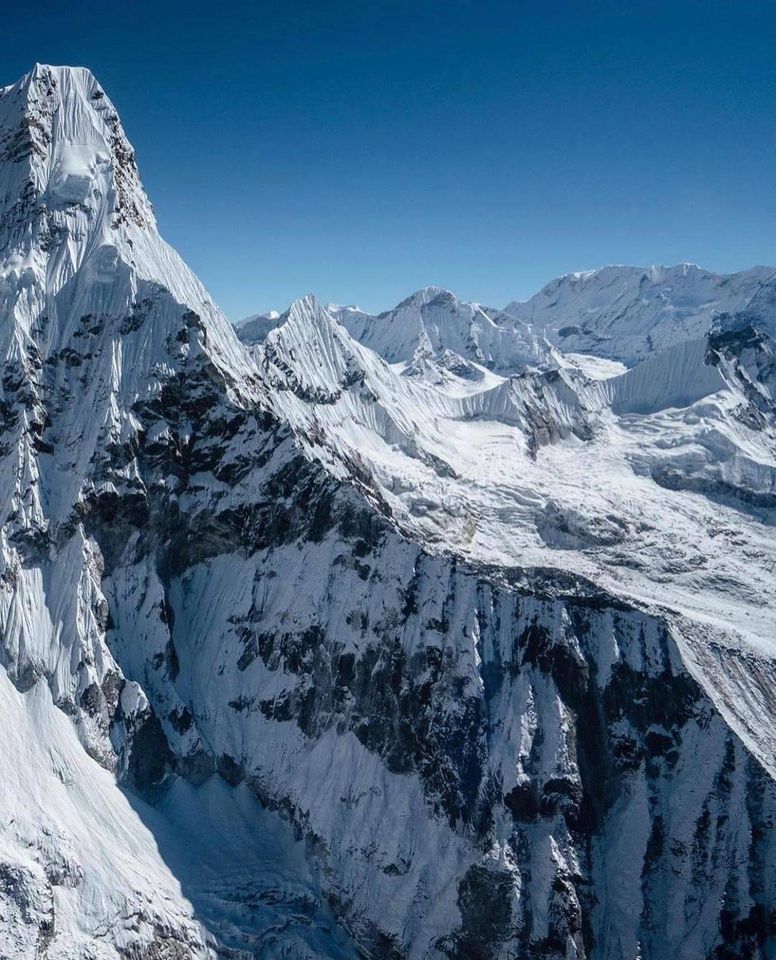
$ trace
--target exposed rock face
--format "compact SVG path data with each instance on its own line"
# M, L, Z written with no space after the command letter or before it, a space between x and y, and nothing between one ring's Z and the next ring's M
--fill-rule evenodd
M0 955L24 958L374 957L379 958L768 958L776 956L775 724L769 486L773 477L773 370L771 340L754 325L728 319L709 337L684 341L646 369L594 383L517 325L509 351L524 365L501 377L484 347L510 337L474 309L471 343L429 334L435 317L469 310L438 292L421 303L422 330L410 357L381 358L311 297L297 303L249 354L180 259L159 239L132 153L108 99L87 71L38 67L0 97L3 203L0 341L3 353L0 567L0 717L12 736L0 751ZM711 540L727 545L727 566L707 563Z

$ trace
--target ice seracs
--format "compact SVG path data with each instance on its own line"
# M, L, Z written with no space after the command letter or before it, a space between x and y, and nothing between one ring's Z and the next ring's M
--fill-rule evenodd
M774 372L769 272L724 279L688 266L664 271L612 268L557 281L532 306L493 311L430 287L376 318L302 297L284 315L253 317L237 334L157 231L131 149L107 96L86 70L40 66L0 95L0 349L0 720L7 735L0 751L0 952L20 960L237 958L464 960L538 956L553 960L771 955L776 901L774 648Z

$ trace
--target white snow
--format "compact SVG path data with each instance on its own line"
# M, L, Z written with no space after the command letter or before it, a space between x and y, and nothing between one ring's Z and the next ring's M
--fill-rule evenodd
M776 287L776 271L767 267L758 267L736 274L722 275L685 263L670 267L608 266L598 270L564 276L552 281L533 297L525 302L513 301L503 311L515 320L530 324L538 335L543 335L565 352L584 353L619 360L631 365L650 354L688 339L697 339L708 333L718 315L756 307L761 318L772 331L776 330L773 292Z
M776 550L768 512L656 483L653 476L672 469L696 482L722 482L764 492L776 490L776 459L769 434L745 425L737 416L742 400L739 376L707 361L706 339L685 340L623 373L617 365L604 363L592 381L575 357L554 380L537 371L459 392L440 380L406 378L404 364L387 365L379 356L350 338L341 323L308 298L274 331L268 340L274 348L256 347L259 367L268 365L275 382L291 385L271 396L278 413L292 422L311 453L344 479L355 461L364 468L404 531L435 550L453 552L477 561L508 566L547 566L576 572L650 610L676 616L679 637L684 617L747 655L774 659L772 603ZM732 709L726 695L724 709L734 727L770 767L776 726L756 722L743 695ZM716 668L708 677L689 652L688 663L714 696L717 692ZM534 455L525 436L535 421L547 435ZM342 379L347 366L363 377L348 388ZM326 402L293 388L297 383L308 383ZM282 372L273 367L282 352Z
M379 317L303 297L284 314L255 315L236 334L193 274L159 235L128 143L110 101L87 70L40 66L0 94L0 133L17 158L0 166L0 352L4 363L0 551L0 720L9 735L0 754L0 858L22 895L0 897L0 955L36 958L50 916L56 920L45 946L51 960L108 959L146 949L161 928L186 944L191 957L213 956L212 934L231 949L268 948L270 957L353 957L323 898L345 903L351 931L364 936L376 923L420 960L460 922L458 881L471 863L492 864L514 876L515 910L532 906L537 934L549 930L549 904L557 877L578 875L574 844L564 827L543 819L525 828L531 878L525 888L510 845L512 821L497 819L488 851L434 810L416 772L394 772L348 728L322 717L316 734L273 714L275 706L303 693L299 676L249 657L236 627L256 614L278 633L322 629L347 653L360 652L362 617L393 635L410 581L419 576L418 614L402 614L401 648L408 656L424 651L448 601L453 556L482 568L533 575L537 567L579 575L641 611L622 623L611 609L590 612L600 688L621 663L655 678L665 659L695 675L717 709L666 807L672 833L687 843L701 800L692 789L719 766L727 731L776 777L774 594L776 575L773 352L767 339L715 353L709 330L736 330L753 311L765 333L773 333L772 271L761 268L724 278L687 264L672 268L609 267L560 278L527 302L496 311L428 287ZM202 467L187 477L166 465L156 479L185 517L260 503L268 476L298 448L375 509L388 507L394 529L380 547L378 575L367 581L353 562L353 544L333 534L256 550L225 548L177 573L161 571L137 528L111 572L85 520L92 499L145 499L147 475L135 455L146 405L166 408L143 440L183 459L197 437L196 415L161 391L199 359L220 395L188 397L256 420L271 412L274 447L231 482ZM493 695L488 768L505 789L580 774L569 736L575 720L546 673L525 668ZM583 657L561 605L502 590L493 620L516 628L481 630L474 577L462 575L448 627L438 631L461 691L482 694L485 664L505 663L515 636L540 616ZM608 932L610 959L641 950L630 917L642 907L641 861L649 836L649 798L640 772L608 813L607 834L620 840L599 855L600 928ZM192 723L173 738L178 757L230 757L247 779L235 788L212 776L198 787L171 776L166 797L151 809L119 789L129 726L152 706L167 729L189 709ZM79 709L82 697L115 686L121 724L111 728L107 711ZM259 808L250 787L291 814L314 846L312 857L277 813ZM730 811L737 845L751 834L739 778ZM664 898L666 956L684 921ZM710 946L704 905L696 905L698 956ZM239 464L245 435L231 438L223 465ZM164 666L172 642L177 667ZM657 622L669 628L662 647Z

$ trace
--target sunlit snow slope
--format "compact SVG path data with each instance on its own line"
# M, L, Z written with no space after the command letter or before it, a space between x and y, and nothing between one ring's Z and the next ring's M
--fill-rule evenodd
M515 321L528 324L564 350L585 352L633 363L653 352L708 334L716 317L748 311L772 334L776 331L776 271L767 267L757 267L737 274L723 275L704 270L694 264L681 264L673 267L654 266L647 268L615 266L563 276L551 282L528 301L510 303L503 312Z
M117 112L88 70L39 66L0 95L0 720L6 735L0 750L0 957L120 960L384 958L653 960L776 956L774 622L774 368L768 270L719 279L691 268L649 271L615 268L571 280L557 298L495 311L429 287L379 317L302 298L281 316L256 316L241 328L243 343L178 256L160 238Z

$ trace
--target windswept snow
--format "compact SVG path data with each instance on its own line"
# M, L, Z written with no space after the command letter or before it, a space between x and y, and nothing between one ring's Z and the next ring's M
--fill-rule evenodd
M0 751L0 955L27 960L248 960L544 958L551 960L771 955L776 817L776 649L773 635L776 570L776 367L773 346L776 284L765 267L724 278L691 265L667 268L610 267L560 278L530 300L498 311L428 287L378 317L304 296L282 314L254 315L235 332L176 253L160 239L131 148L112 104L87 69L38 66L0 95L0 701L5 744Z
M523 302L514 301L505 307L505 313L516 320L530 325L537 335L544 336L562 350L590 354L619 360L631 365L651 353L685 341L707 336L717 315L741 312L751 307L772 332L776 332L774 301L776 293L776 271L767 267L758 267L736 274L722 275L685 263L672 267L654 266L646 268L615 266L560 277L548 284L532 298Z
M575 356L553 372L524 367L516 376L482 383L459 391L441 378L406 378L406 367L393 366L349 336L345 326L309 297L295 305L255 354L260 367L269 370L276 389L271 400L280 414L290 419L307 449L339 475L347 478L355 462L406 533L436 550L451 551L478 563L557 568L580 574L654 610L670 610L703 624L710 635L770 661L776 654L772 632L776 545L770 531L776 505L776 449L772 432L743 412L751 405L741 380L751 378L741 363L714 352L708 338L685 340L624 372L616 363L593 361L593 379ZM770 765L775 733L765 724L756 752ZM757 725L742 696L736 729L754 731ZM755 373L761 397L771 397L761 374Z
M496 311L490 311L478 304L462 301L450 292L438 287L428 287L413 294L393 309L374 317L354 308L340 308L332 314L357 341L373 350L389 362L412 362L419 352L437 356L447 351L500 373L517 369L529 364L540 366L548 362L551 356L551 348L533 333L530 326Z

